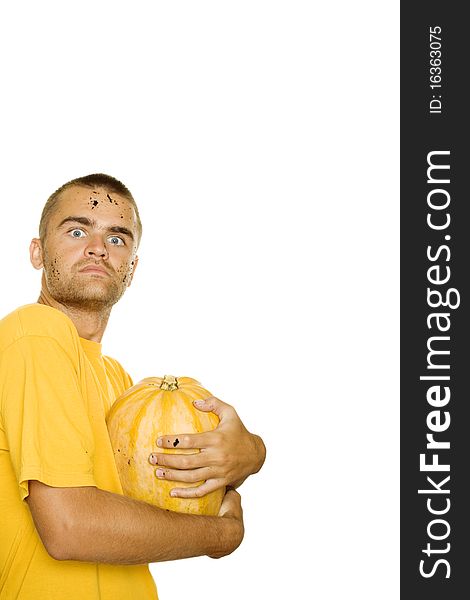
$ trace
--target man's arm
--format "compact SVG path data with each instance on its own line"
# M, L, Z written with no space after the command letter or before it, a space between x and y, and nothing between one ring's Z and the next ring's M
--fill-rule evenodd
M183 498L200 497L223 486L238 487L249 476L260 470L266 457L266 449L261 437L248 431L232 406L213 396L199 403L193 403L198 410L214 412L220 419L218 426L213 431L196 434L185 434L162 436L162 447L172 449L177 438L179 449L201 449L201 452L193 454L166 454L154 452L149 457L149 462L158 466L154 474L162 479L192 483L204 481L203 484L192 487L172 489L172 495Z
M181 514L157 508L149 504L93 487L65 488L50 487L38 481L29 481L30 493L27 500L37 530L48 553L57 560L73 560L119 564L139 564L185 558L203 555L219 558L234 551L242 541L244 533L240 495L232 489L227 492L218 517Z

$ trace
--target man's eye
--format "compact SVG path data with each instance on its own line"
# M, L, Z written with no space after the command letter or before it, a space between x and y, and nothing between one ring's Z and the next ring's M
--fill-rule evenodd
M81 234L85 235L84 231L80 229L75 229L68 232L70 233L72 237L81 238L82 236Z
M109 238L109 239L112 245L124 245L124 241L119 237L115 236L113 236Z

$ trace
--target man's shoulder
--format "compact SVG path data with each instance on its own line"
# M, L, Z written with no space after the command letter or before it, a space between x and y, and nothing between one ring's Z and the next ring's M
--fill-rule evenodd
M53 338L59 341L71 340L78 336L75 326L68 316L56 309L46 305L35 303L21 306L10 313L0 320L0 351L14 342L25 337L36 336Z
M133 381L131 377L127 372L119 361L114 358L107 355L103 355L103 359L108 377L109 377L112 384L116 391L120 394L126 389L130 388L133 384ZM123 386L123 389L120 387Z

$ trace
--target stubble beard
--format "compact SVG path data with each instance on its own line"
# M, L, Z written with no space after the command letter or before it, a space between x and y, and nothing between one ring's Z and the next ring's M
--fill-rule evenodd
M112 275L105 277L74 273L63 273L50 261L46 259L49 268L44 270L47 287L52 297L58 302L66 306L88 312L109 312L113 305L117 303L124 293L126 288L124 283L119 285Z

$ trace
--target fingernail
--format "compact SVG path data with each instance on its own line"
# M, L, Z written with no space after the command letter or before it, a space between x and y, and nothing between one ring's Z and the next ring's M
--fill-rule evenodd
M193 403L197 406L203 406L204 404L204 400L198 400Z
M161 469L157 469L156 472L156 476L159 477L164 477L164 471Z
M162 438L158 438L157 441L157 446L162 447L163 443Z
M175 491L173 490L170 491L170 496L172 497L176 497L177 495Z
M149 462L154 465L156 465L158 461L157 460L157 456L155 454L151 454L149 458Z

